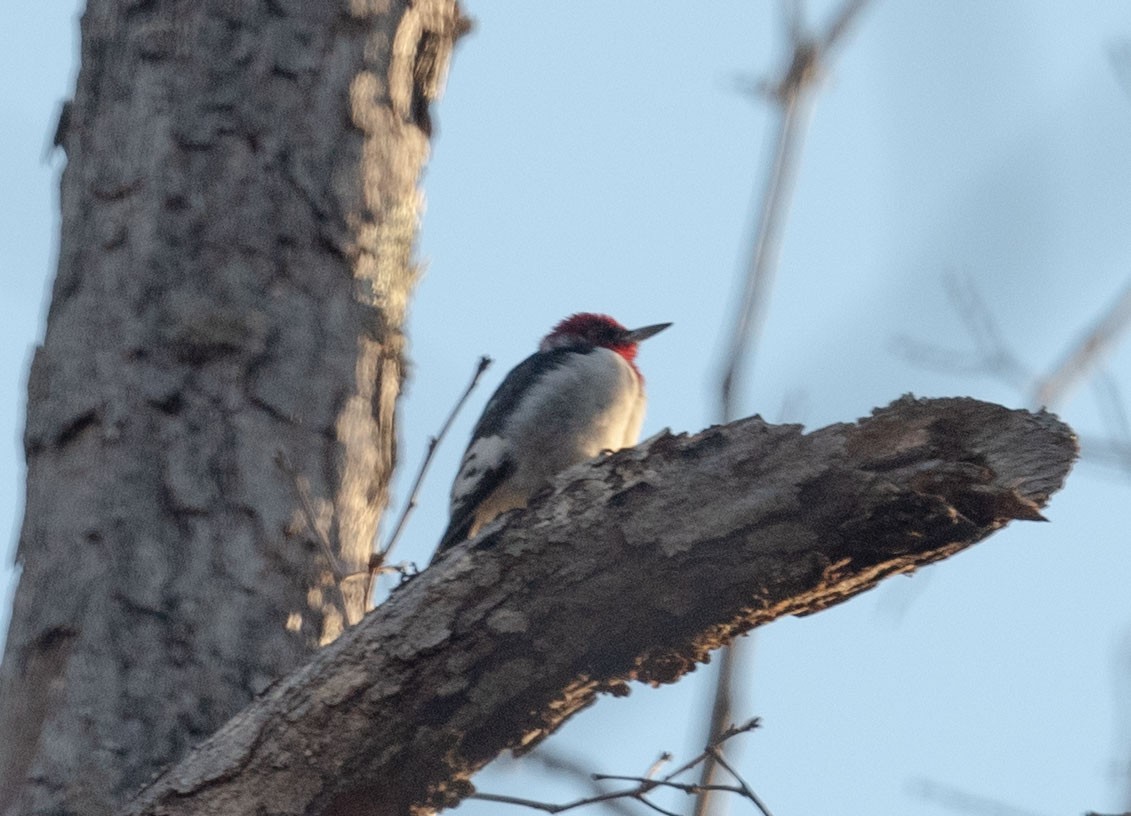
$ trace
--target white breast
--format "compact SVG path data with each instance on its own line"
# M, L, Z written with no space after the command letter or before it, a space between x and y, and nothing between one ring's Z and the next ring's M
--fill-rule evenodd
M574 464L594 457L605 450L614 450L633 445L638 441L643 419L645 400L640 376L622 356L608 349L598 348L586 354L578 354L566 364L547 373L510 418L505 434L523 454L516 457L517 468L513 478L515 491L534 491L555 474Z

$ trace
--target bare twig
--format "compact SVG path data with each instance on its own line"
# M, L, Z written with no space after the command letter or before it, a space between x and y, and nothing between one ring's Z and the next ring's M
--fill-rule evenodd
M629 799L635 800L659 812L667 814L671 813L647 799L647 794L656 788L668 786L675 788L698 788L693 785L682 786L678 783L670 783L664 780L651 780L641 777L594 776L600 779L636 781L634 787L615 790L577 799L566 803L552 803L512 796L479 792L472 794L467 798L523 806L550 813L559 813L594 804L602 803L611 804L620 800Z
M945 348L936 344L922 341L907 335L896 334L889 345L890 352L911 364L936 371L959 375L981 376L988 373L985 362L979 357L972 358L963 351Z
M1043 379L1039 380L1022 364L1003 339L992 311L968 277L949 275L945 279L948 296L975 344L975 354L972 360L962 352L949 350L904 337L896 338L892 350L911 362L957 373L992 376L1023 393L1031 394L1034 405L1048 407L1065 399L1070 390L1091 376L1097 404L1107 429L1107 438L1089 437L1082 440L1082 456L1086 461L1118 468L1131 475L1131 425L1116 380L1102 368L1102 360L1131 322L1131 282L1127 283L1118 296L1066 351L1062 358Z
M720 650L714 695L707 731L709 747L713 747L720 742L720 738L732 721L733 701L733 681L737 656L735 643ZM694 810L694 816L706 816L710 811L712 803L711 792L715 783L717 762L708 748L700 775L700 793L697 797Z
M943 279L948 298L975 345L975 353L972 361L965 352L947 349L901 336L896 338L892 348L895 353L912 363L952 373L995 377L1020 390L1025 390L1032 379L1032 374L1020 361L1004 340L992 311L968 275L948 274Z
M666 751L661 753L657 759L648 769L645 773L645 778L654 778L659 772L662 767L672 760L672 753Z
M697 756L657 780L654 775L661 764L670 760L671 755L665 752L648 770L644 776L601 774L592 774L590 778L595 782L606 781L633 782L633 787L601 792L565 803L552 803L512 796L477 792L468 797L480 800L523 806L549 813L558 813L597 803L612 804L618 800L627 799L635 800L660 813L678 816L648 800L647 795L658 789L673 789L692 795L700 795L706 791L730 793L749 798L767 816L772 816L746 782L723 760L721 764L735 777L739 785L713 785L706 789L699 783L674 781L676 777L702 763L714 754L720 757L719 746L733 737L753 730L761 725L759 718L754 718L740 726L732 726L723 730L715 742ZM575 768L572 763L568 769L572 772Z
M642 796L636 797L638 801L664 816L679 816L681 815L673 811L669 811L657 805L653 802L641 795Z
M276 464L290 479L308 527L320 546L336 581L341 582L346 576L338 560L334 554L327 533L318 522L312 504L309 493L309 481L295 470L289 459L283 451L279 449L275 456Z
M1087 329L1052 371L1034 386L1033 403L1039 407L1054 405L1065 397L1071 388L1083 380L1113 346L1115 341L1131 322L1131 282L1127 283L1117 298L1092 326Z
M485 355L480 357L475 370L469 383L455 404L436 435L429 438L426 451L401 514L385 546L372 555L368 568L368 576L365 589L366 606L371 602L375 577L382 569L390 553L397 542L413 509L417 506L420 489L435 452L485 371L493 362L491 358Z
M528 758L537 761L547 770L568 775L577 781L590 787L594 796L602 796L610 792L599 785L600 781L592 771L583 767L581 763L572 758L543 748L539 748L531 753ZM617 812L629 816L635 812L627 804L619 799L610 799L605 801L606 806L613 809Z
M665 787L691 794L698 794L702 789L698 783L690 782L681 782L665 779L652 779L647 777L627 775L596 775L602 780L635 782L639 786ZM742 793L741 787L733 785L714 785L711 790L735 793Z
M707 750L708 754L737 781L744 796L752 801L765 816L773 816L768 808L739 773L726 760L718 746L710 746Z
M477 792L470 795L469 799L521 806L549 813L558 813L585 806L624 798L632 794L625 791L610 791L610 792L580 799L562 804L558 804L500 794Z
M318 543L331 571L338 601L349 626L356 622L350 611L342 586L343 581L348 578L335 554L327 533L318 522L311 502L309 480L297 472L284 451L278 450L275 456L275 463L290 479L308 527Z
M781 228L794 178L808 102L805 95L797 93L782 96L784 86L779 86L777 95L781 103L778 112L775 144L761 197L756 236L750 258L739 309L735 317L722 378L719 413L722 421L731 421L736 415L736 399L741 390L742 376L748 366L747 359L751 346L760 336L779 251Z
M735 736L753 731L761 727L761 717L754 717L740 725L731 725L720 733L711 744L712 747L718 747Z
M761 719L755 716L740 726L730 725L717 734L713 734L711 745L718 746L737 735L750 732L761 726ZM703 753L673 770L663 777L664 780L671 780L694 767L708 757L705 749Z
M983 370L1019 387L1031 380L1031 374L1020 362L1002 336L996 317L968 275L951 274L944 277L944 283L949 297L975 343Z

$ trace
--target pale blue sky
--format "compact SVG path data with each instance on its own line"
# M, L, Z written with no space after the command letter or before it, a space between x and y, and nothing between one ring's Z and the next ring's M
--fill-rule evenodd
M447 488L473 420L494 385L557 319L574 310L605 310L631 325L673 320L676 326L643 346L640 360L652 397L645 431L698 429L713 421L715 377L769 122L763 107L732 91L736 75L756 75L775 63L775 7L763 1L678 4L491 1L467 6L479 25L459 48L438 120L433 160L424 180L428 206L419 253L429 266L411 313L412 374L402 412L402 462L411 469L482 352L498 360L439 457L399 556L423 562L444 524ZM892 350L901 335L965 351L972 345L944 294L943 274L966 274L983 294L1025 365L1044 371L1131 276L1131 97L1112 70L1108 47L1131 38L1131 9L1124 0L1069 2L880 2L870 9L838 58L812 120L764 338L742 400L744 412L797 420L812 426L852 419L909 391L924 395L966 394L1022 406L1028 397L995 380L910 366ZM948 813L923 782L1000 802L1028 815L1115 811L1131 806L1131 557L1121 511L1131 495L1131 480L1084 462L1048 509L1051 524L1016 525L968 552L811 618L782 620L760 630L744 681L750 694L741 714L763 716L765 728L742 740L741 768L775 814ZM0 38L5 103L0 172L0 251L6 260L4 343L0 355L0 499L14 545L22 499L19 435L30 346L41 333L47 277L53 271L59 158L43 161L59 101L69 92L75 66L74 1L9 9ZM601 701L547 743L606 773L641 773L663 749L683 756L696 751L709 671L674 686ZM554 799L573 795L557 782L525 771L497 769L476 778L482 789ZM1084 387L1061 411L1084 434L1104 433L1091 391ZM1119 348L1107 367L1131 394L1131 351ZM500 807L468 803L461 813L496 814Z

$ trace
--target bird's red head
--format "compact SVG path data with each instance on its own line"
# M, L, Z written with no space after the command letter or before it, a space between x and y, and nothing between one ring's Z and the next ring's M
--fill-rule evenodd
M540 344L540 351L547 351L558 348L584 347L604 347L616 352L630 362L634 360L639 342L667 328L671 323L658 324L630 330L608 315L592 313L576 313L559 322Z

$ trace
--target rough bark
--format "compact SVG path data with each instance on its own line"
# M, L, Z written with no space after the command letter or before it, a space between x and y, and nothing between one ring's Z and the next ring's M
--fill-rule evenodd
M428 151L428 112L462 23L454 0L341 3L90 0L82 21L82 68L56 137L69 159L61 182L62 238L45 340L32 364L25 443L28 467L26 512L16 559L23 566L0 677L0 812L95 815L114 811L155 771L176 759L336 633L364 608L356 582L340 593L297 501L296 480L275 463L280 456L308 487L313 507L346 569L366 562L393 463L395 405L404 372L402 326L416 275L411 256L420 203L417 182Z
M919 400L905 398L857 423L836 425L805 435L798 426L770 426L756 417L688 436L659 435L639 447L572 469L557 479L552 492L526 510L506 515L397 591L388 602L257 701L142 793L129 812L137 816L237 813L304 814L404 814L455 803L470 791L469 776L503 750L531 746L603 692L626 695L629 681L672 683L737 634L782 615L812 613L870 588L886 576L910 571L964 549L1014 519L1040 519L1039 509L1062 483L1077 453L1073 432L1051 415L1015 411L968 399Z

